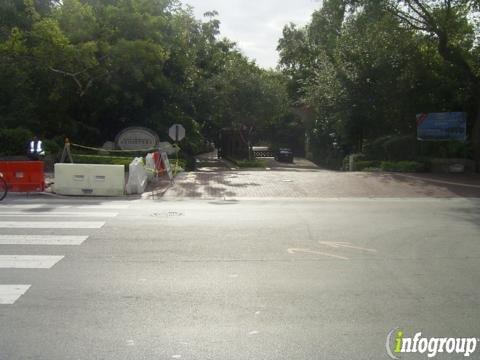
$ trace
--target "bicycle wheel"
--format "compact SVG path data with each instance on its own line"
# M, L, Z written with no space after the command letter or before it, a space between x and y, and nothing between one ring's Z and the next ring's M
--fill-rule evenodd
M6 196L8 191L7 184L4 178L2 177L0 177L0 201L2 201Z

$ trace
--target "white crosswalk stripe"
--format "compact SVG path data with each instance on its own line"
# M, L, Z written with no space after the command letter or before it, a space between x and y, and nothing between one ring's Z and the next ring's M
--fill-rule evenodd
M40 217L70 217L74 218L83 217L94 217L111 218L116 217L119 213L105 212L55 212L57 211L51 212L32 212L28 213L20 212L0 211L0 217L8 217L19 216L23 218Z
M9 268L30 269L34 268L39 269L50 269L64 257L64 256L33 255L0 255L0 268L6 269Z
M43 222L19 221L0 221L0 228L14 228L19 229L23 228L32 229L98 229L104 226L105 222L90 222L86 221L78 222L73 221L65 222L55 222L47 221Z
M63 259L65 255L48 255L47 249L53 246L80 246L89 238L88 231L94 229L100 229L105 225L105 221L98 221L94 220L109 219L116 217L118 213L110 210L126 210L129 205L112 202L108 203L69 205L52 201L47 203L31 203L19 201L13 204L0 204L0 215L0 229L6 229L13 234L0 234L0 276L3 270L10 269L51 269ZM13 279L1 280L7 284L0 284L0 305L12 305L30 289L31 284L17 284ZM11 246L37 246L31 249L43 249L40 255L24 254L20 255L12 254ZM83 235L68 235L71 229L81 231ZM8 246L8 254L3 253L4 246ZM39 230L44 233L35 233ZM26 253L23 247L21 252ZM47 229L49 234L44 234ZM63 221L51 221L54 219ZM15 233L18 229L21 233Z
M57 235L0 235L0 245L80 245L89 238L87 236L79 236Z
M29 289L31 285L0 285L0 305L10 305L15 303L18 298L24 294Z
M0 210L13 209L26 209L24 210L33 209L62 209L60 210L67 209L73 209L71 208L80 209L86 209L107 210L123 210L128 209L129 205L121 204L109 204L87 205L62 205L54 206L50 205L34 204L9 204L5 205L0 203Z
M10 204L6 205L0 205L0 210L19 209L29 210L32 209L41 209L39 208L48 209L68 209L72 207L70 206L58 206L54 207L50 206L44 206L40 204L19 204L11 205L13 204Z

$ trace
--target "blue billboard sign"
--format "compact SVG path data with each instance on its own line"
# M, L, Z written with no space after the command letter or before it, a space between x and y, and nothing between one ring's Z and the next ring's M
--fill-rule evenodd
M417 115L417 136L418 140L455 140L464 142L466 139L466 113L462 112L446 112L442 113L422 113Z

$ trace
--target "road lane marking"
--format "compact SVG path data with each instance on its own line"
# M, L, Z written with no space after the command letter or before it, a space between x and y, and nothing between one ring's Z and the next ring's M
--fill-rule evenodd
M77 209L100 209L117 210L121 210L128 209L129 205L110 205L107 204L103 205L78 205L74 207Z
M350 259L346 257L333 254L322 252L307 249L297 248L290 248L287 250L290 254L294 255L296 253L303 253L319 255L330 257L343 260L348 260Z
M30 205L13 205L7 204L9 205L2 205L1 204L0 209L35 209L44 207L44 206L40 204Z
M80 245L89 238L87 236L74 236L52 235L0 235L0 245Z
M0 285L0 305L11 305L13 304L29 289L31 285Z
M0 268L7 268L36 269L50 269L57 263L65 257L63 256L58 256L36 255L0 255Z
M41 229L98 229L104 226L106 222L52 222L48 221L44 222L39 222L11 221L0 221L0 228L18 228Z
M3 205L0 205L0 209L5 210L15 209L16 210L32 210L36 209L47 210L68 209L72 209L72 206L54 206L48 205L48 206L40 204L20 205L18 204L14 205L10 204L6 205L1 204Z
M12 212L0 211L0 217L9 217L13 216L30 217L100 217L111 218L116 217L119 213L105 212L46 212L31 212L27 213L23 212Z
M372 249L355 246L350 243L346 242L332 242L320 241L319 244L329 247L334 248L344 248L369 252L373 253L377 253L377 249Z
M37 209L41 208L42 209L73 209L71 208L80 209L87 209L92 210L96 209L101 210L124 210L129 208L130 204L110 204L88 205L84 204L74 205L59 205L49 204L43 203L45 204L0 204L0 209Z

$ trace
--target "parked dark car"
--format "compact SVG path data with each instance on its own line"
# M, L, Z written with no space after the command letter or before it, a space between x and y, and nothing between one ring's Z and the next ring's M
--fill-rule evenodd
M294 156L293 151L289 148L279 148L275 153L275 160L280 161L278 162L293 163Z

